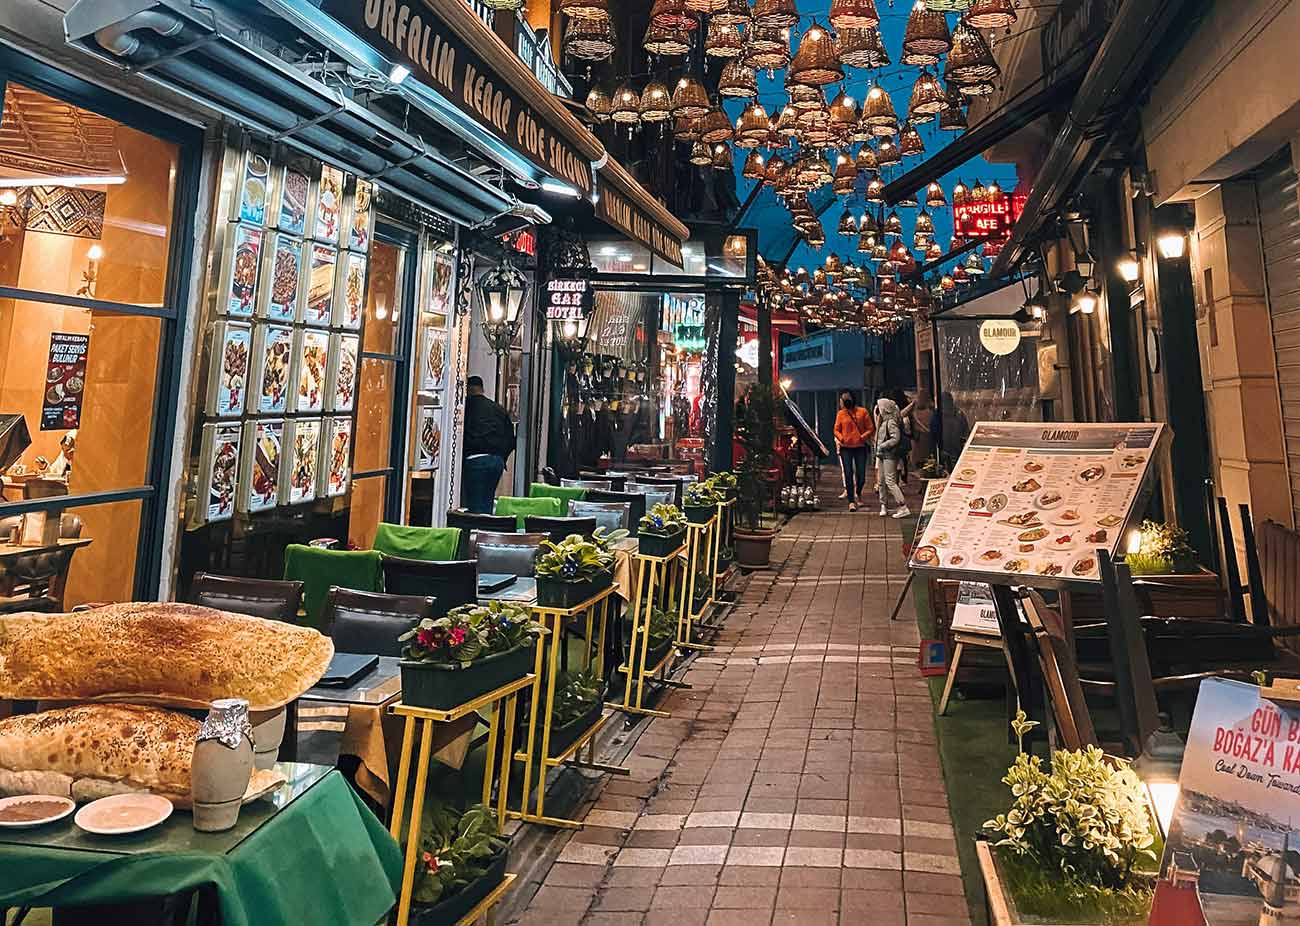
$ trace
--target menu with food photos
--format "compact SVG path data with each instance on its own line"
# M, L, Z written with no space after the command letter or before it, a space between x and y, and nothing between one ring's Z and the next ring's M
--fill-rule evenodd
M1165 432L1159 423L1109 424L982 422L975 426L934 511L913 551L910 567L952 575L1035 586L1099 581L1098 549L1114 554L1128 524L1139 514L1150 488L1151 463Z
M290 419L285 423L280 480L280 502L286 504L299 504L311 501L316 497L318 464L320 459L321 419Z
M233 516L236 506L236 490L242 427L238 422L205 424L203 430L200 479L204 513L207 521L225 520Z
M269 286L265 286L267 304L263 315L273 321L291 323L297 320L303 277L302 267L303 245L301 240L280 232L271 233L274 245L267 244L270 252Z
M278 503L281 462L285 423L283 419L247 420L244 425L243 450L240 479L242 490L239 508L240 512L256 512L275 507Z
M351 417L326 418L325 425L324 438L321 445L322 457L320 468L321 482L321 494L328 497L336 497L346 493L350 482L352 447L352 433L353 423Z
M250 317L254 312L258 269L263 241L264 231L240 224L231 226L231 242L225 276L224 297L221 305L225 313L233 316Z
M293 329L287 326L271 325L259 325L254 334L253 356L257 366L254 378L255 414L282 414L286 411L290 388L290 376L293 354Z

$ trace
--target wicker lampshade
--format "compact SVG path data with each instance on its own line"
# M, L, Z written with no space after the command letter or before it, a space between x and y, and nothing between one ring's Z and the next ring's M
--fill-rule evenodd
M939 129L949 131L964 131L968 126L965 110L962 108L964 100L960 93L955 86L950 86L946 94L945 107L940 113L939 122Z
M860 231L870 234L874 238L878 237L880 233L880 228L876 218L872 211L868 208L863 214L859 222L859 227Z
M925 66L937 64L941 55L946 54L952 46L953 40L950 34L945 13L928 9L925 0L918 0L909 16L903 41L901 62L908 65Z
M990 80L982 80L957 84L959 92L963 98L967 98L991 94L996 88L995 84Z
M650 26L666 29L693 31L698 24L694 16L687 11L684 0L654 0L651 11Z
M802 38L790 66L789 73L792 79L798 82L819 86L839 81L844 77L843 70L838 60L838 51L834 38L828 30L814 24Z
M876 136L892 136L898 129L898 119L889 94L876 84L869 90L863 103L861 120Z
M599 85L593 85L586 98L585 105L594 120L599 123L604 123L610 121L612 112L612 100L608 92Z
M896 212L891 210L883 225L883 234L887 236L896 238L901 235L903 230L900 216Z
M851 212L846 207L841 216L837 228L837 233L841 235L852 236L857 234L857 227L856 222Z
M629 84L625 83L619 86L613 96L613 102L611 116L614 122L629 125L640 124L640 95Z
M848 28L865 28L878 27L880 23L880 18L873 0L832 0L829 17L832 26L837 30Z
M1000 74L1000 69L987 42L978 30L961 21L953 31L952 46L945 63L944 74L945 83L965 84L992 80Z
M904 125L900 136L899 145L901 155L905 157L925 154L924 143L917 129L909 123Z
M867 202L874 203L883 203L883 198L884 182L878 177L874 177L869 182L866 189L865 196Z
M942 258L944 253L943 247L939 244L937 240L931 240L925 250L925 259L929 262Z
M729 119L721 108L714 107L704 116L701 122L701 139L708 144L713 144L728 141L733 137L733 130Z
M601 18L570 18L565 31L564 40L564 53L572 59L587 61L598 61L607 59L612 55L616 47L616 39L612 20L608 17Z
M797 121L798 111L791 105L787 105L782 110L776 124L776 129L778 133L785 137L790 138L798 134L798 126Z
M995 29L1008 28L1016 22L1017 16L1012 0L975 0L963 17L964 21L976 29Z
M860 118L844 132L844 144L864 143L870 140L874 137L869 126L864 125Z
M917 215L914 228L917 235L922 235L933 236L935 229L933 219L928 212L922 210Z
M833 191L836 195L851 195L855 189L857 177L857 171L853 159L843 153L837 156L836 168L832 179ZM856 224L850 232L841 231L841 234L856 234ZM844 214L848 216L847 209ZM843 219L840 224L843 226Z
M877 158L878 164L882 167L886 167L895 165L901 163L901 152L899 147L890 137L881 137L877 153Z
M736 145L745 148L755 148L766 140L770 125L768 115L764 107L756 102L750 102L746 107L738 120L734 135Z
M608 0L559 0L557 12L564 14L572 18L580 19L601 18L608 19L610 15Z
M858 171L864 174L875 174L878 170L878 164L874 150L868 144L863 144L859 150L855 162L855 166Z
M647 27L643 41L643 47L649 54L664 57L680 56L689 52L691 45L688 32L683 29L657 26L652 22Z
M790 83L788 89L790 104L794 109L801 111L820 108L826 105L824 93L819 87L797 83Z
M689 162L694 165L699 166L710 166L712 163L712 155L709 146L702 141L697 141L693 143L689 158Z
M983 259L977 251L970 251L964 265L968 273L977 276L982 275L985 271Z
M751 180L764 180L766 177L766 166L760 151L754 150L747 157L742 168L742 177Z
M800 110L798 114L798 123L801 132L813 127L824 127L830 123L830 115L829 108L824 104L818 107Z
M711 107L708 93L698 78L693 75L686 75L681 78L673 91L671 112L674 117L685 117L696 118L701 117L708 113Z
M712 15L712 21L735 26L748 26L752 19L752 11L749 4L749 0L727 0L725 7Z
M730 97L753 97L757 95L757 82L754 70L741 62L740 58L731 58L725 65L719 80L718 91L720 95Z
M774 155L767 163L766 167L765 182L774 187L779 185L786 171L788 166L784 158L779 155Z
M701 117L675 117L674 122L674 138L678 141L690 143L700 140L700 129Z
M870 259L875 262L879 263L888 260L888 248L882 239L877 239L872 249ZM879 278L879 267L876 274Z
M789 41L780 27L766 27L754 25L749 28L747 45L742 59L746 65L757 70L761 69L774 70L786 67L790 61L790 50Z
M755 0L753 11L753 19L755 26L770 28L788 28L797 24L799 16L796 5L796 0Z
M671 103L671 95L666 85L658 79L652 79L647 85L640 96L640 117L642 122L661 122L666 120L670 117Z
M875 238L874 233L867 231L862 231L859 235L857 246L857 250L861 253L870 254L875 244Z
M959 207L967 205L971 202L970 190L960 179L953 188L952 203L954 207Z
M705 40L704 49L705 56L724 58L732 58L740 56L744 49L743 42L736 26L723 24L713 20L709 25Z
M883 282L887 280L892 282L896 279L897 269L889 251L886 251L886 256L880 263L876 274L878 279ZM883 244L877 247L884 248Z
M733 167L733 159L730 145L720 143L712 147L712 165L715 170L731 170Z
M685 5L687 10L698 13L715 13L725 9L727 0L685 0Z
M855 102L842 89L829 106L830 122L833 130L843 133L847 133L855 127L858 121L858 115Z
M945 94L937 78L927 70L923 70L913 85L908 107L908 120L914 124L922 124L933 120L947 105Z
M867 68L880 68L889 66L891 62L888 53L883 45L878 28L845 28L839 30L838 37L841 64L848 67Z
M944 208L947 204L946 198L941 186L935 181L931 181L926 190L926 206L931 209Z

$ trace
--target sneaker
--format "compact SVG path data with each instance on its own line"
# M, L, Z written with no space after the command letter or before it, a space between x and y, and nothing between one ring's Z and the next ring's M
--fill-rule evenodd
M848 497L847 491L843 491L836 497L839 499L844 499Z
M879 514L882 518L888 515L888 511L886 506L882 504L880 508Z
M848 506L848 510L852 512L857 511L857 506L856 502L850 502Z
M891 517L895 519L901 519L910 516L910 509L905 505L892 513Z

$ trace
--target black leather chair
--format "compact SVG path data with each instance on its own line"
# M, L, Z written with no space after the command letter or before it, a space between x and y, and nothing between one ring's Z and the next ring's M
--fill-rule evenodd
M640 491L646 488L655 488L672 487L674 492L673 503L682 508L684 488L684 482L675 476L664 476L638 475L635 482L639 488L635 489L629 486L629 491Z
M525 521L525 529L527 533L546 533L551 541L558 543L571 534L579 534L589 539L600 523L596 517L580 516L574 517L526 516Z
M416 626L423 618L434 618L436 605L433 597L405 596L368 592L332 587L327 596L324 612L324 624L338 652L391 656L400 656L404 644L397 638Z
M449 561L426 561L386 555L382 562L385 593L392 595L431 597L435 599L435 616L442 616L452 609L462 605L475 603L477 599L477 562L472 559Z
M650 509L656 504L673 504L680 508L682 504L683 487L679 484L671 485L654 484L638 481L634 483L629 483L627 488L629 493L639 493L645 500L646 511Z
M608 491L613 489L611 480L602 478L595 478L589 479L586 478L582 479L562 479L561 483L563 487L585 489L589 490L593 489L604 490Z
M471 512L464 510L454 509L448 511L446 517L446 526L462 529L461 538L457 555L460 560L473 556L469 551L469 538L473 531L508 533L517 531L517 521L514 515L494 515Z
M259 579L219 575L202 572L195 575L191 583L189 595L189 603L225 611L292 623L296 623L303 592L303 582L296 581Z
M470 534L470 557L477 560L478 572L482 574L509 574L528 577L534 575L535 561L539 553L542 542L550 538L544 533L497 533L476 531Z
M39 552L35 551L12 558L0 567L0 613L38 612L55 613L65 611L64 595L70 564L76 547ZM81 518L75 514L65 513L60 516L60 539L75 539L81 536L83 525ZM0 541L7 542L12 532L20 527L22 516L9 516L0 521Z
M631 506L629 502L612 502L581 500L570 500L569 505L569 515L574 518L589 518L596 521L604 529L606 534L615 530L628 527Z
M627 528L632 536L637 536L639 521L648 510L647 496L641 492L632 491L618 492L595 490L588 490L585 501L598 502L625 502L629 504L628 521Z
M625 484L629 474L621 472L604 472L579 470L579 479L587 481L606 481L610 483L609 491L625 491Z

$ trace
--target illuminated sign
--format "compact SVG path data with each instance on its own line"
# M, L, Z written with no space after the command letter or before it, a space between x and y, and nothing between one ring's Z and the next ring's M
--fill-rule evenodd
M954 239L991 238L995 241L1008 241L1024 205L1025 197L1021 194L1010 195L1002 194L995 199L954 205Z
M979 333L981 343L986 350L997 356L1005 356L1015 352L1021 341L1021 332L1017 323L1013 320L988 319L982 323Z
M507 233L501 237L502 242L516 252L531 257L535 257L537 252L537 236L536 231L530 228L524 228Z
M590 316L593 299L593 293L590 281L583 279L562 278L549 280L546 286L546 304L545 311L547 320L566 321L578 321Z

